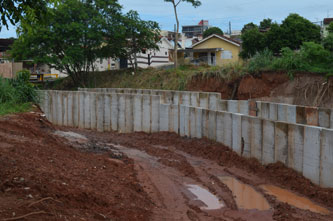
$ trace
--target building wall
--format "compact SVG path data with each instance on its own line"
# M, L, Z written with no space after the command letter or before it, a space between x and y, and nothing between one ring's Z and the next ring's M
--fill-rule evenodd
M222 40L215 37L214 37L192 48L194 49L198 49L217 48L223 48L224 51L230 51L232 55L232 58L230 59L222 59L222 53L224 52L216 52L216 64L219 66L226 64L238 62L240 61L239 55L240 51L240 47L239 47L228 42Z
M19 62L17 63L4 63L0 64L0 77L7 78L13 78L15 77L17 72L22 70L23 68L23 63Z

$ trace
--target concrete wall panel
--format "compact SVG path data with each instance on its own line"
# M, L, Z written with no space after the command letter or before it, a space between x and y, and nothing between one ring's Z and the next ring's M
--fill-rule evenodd
M320 162L321 160L321 165L320 170L321 168L320 175L320 185L323 187L332 187L333 185L333 130L323 130L322 134L321 143L321 157Z
M241 149L239 154L242 156L247 157L247 158L251 157L251 131L252 133L251 124L251 117L247 116L242 116L242 126L241 124L242 132L241 130L242 137L242 141L241 139L242 144Z
M149 133L151 132L151 100L151 96L147 95L144 95L143 98L143 110L142 117L143 115L142 127L144 132Z
M275 161L275 123L272 121L267 120L263 120L263 142L262 147L263 145L262 154L262 162L263 164L267 164L274 163Z
M288 127L288 162L287 166L301 173L302 173L303 167L303 157L304 137L304 126L290 124Z
M239 153L241 152L242 144L242 132L241 128L242 124L242 115L240 114L233 114L232 117L232 148L235 152Z
M216 111L210 110L209 109L208 116L208 138L214 141L216 141Z
M303 175L311 180L313 183L318 184L320 183L320 157L321 147L320 149L321 128L315 127L305 127L304 138L303 170Z
M112 128L111 123L111 105L112 95L110 94L104 94L104 109L103 111L104 115L104 119L103 126L104 131L111 131Z
M160 107L160 116L159 131L164 132L169 132L169 125L170 119L169 121L170 111L170 104L161 104Z
M159 130L159 113L160 101L160 97L158 96L152 96L151 101L152 108L151 115L151 132L158 132Z
M263 135L262 120L258 118L251 118L251 156L252 156L259 160L259 162L262 162L262 155L263 147L262 149Z
M104 94L97 94L96 97L96 111L97 127L97 131L102 132L104 132L104 114L105 98Z
M118 131L119 129L119 106L120 108L119 101L119 96L116 94L112 94L111 99L111 127L113 131Z
M203 127L203 122L202 118L203 114L203 109L201 108L197 108L195 109L195 113L196 117L195 115L196 132L196 138L202 138L203 136L203 131L202 133Z
M143 131L143 125L142 127L143 121L142 122L143 116L143 97L140 95L135 95L133 99L134 99L133 109L133 115L134 121L133 119L134 128L134 132L138 132Z
M287 164L288 156L288 125L287 123L277 122L275 124L275 162L281 162L286 165Z

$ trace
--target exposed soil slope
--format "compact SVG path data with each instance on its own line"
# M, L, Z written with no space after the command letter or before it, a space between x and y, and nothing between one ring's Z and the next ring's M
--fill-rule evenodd
M187 90L199 91L220 92L223 99L235 99L244 100L253 99L292 104L311 106L318 106L330 108L333 108L333 79L331 78L328 80L324 77L317 74L303 73L295 74L294 78L292 81L286 73L265 72L257 75L246 75L230 81L216 77L204 78L197 76L193 77L191 81L187 84Z

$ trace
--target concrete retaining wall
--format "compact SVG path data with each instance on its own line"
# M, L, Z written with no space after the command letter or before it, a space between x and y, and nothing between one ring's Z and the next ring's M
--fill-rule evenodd
M169 103L164 103L160 96L147 94L105 93L90 92L40 91L42 97L40 106L50 121L55 124L104 131L114 131L129 133L137 131L150 132L166 131L193 138L200 138L204 137L221 143L232 148L236 152L245 157L254 157L264 164L280 162L302 174L316 184L326 187L333 187L333 130L325 128L289 123L236 113L214 110L224 105L223 103L216 103L210 106L212 109L200 107L192 107L190 103L209 104L209 97L207 103L207 96L201 97L194 94L181 94L164 97L169 100L177 98L188 105L181 105ZM264 113L269 117L274 116L274 120L284 118L283 112L287 114L287 119L294 120L287 113L297 113L297 109L289 108L282 108L275 104L263 104L268 107ZM241 103L231 102L230 110L236 110ZM242 105L247 106L246 101Z
M130 89L108 88L95 88L91 89L83 88L79 88L80 91L102 92L109 93L147 94L161 96L161 102L167 104L176 104L189 106L206 108L212 110L223 111L247 115L256 116L265 119L290 123L294 123L327 128L333 128L333 110L331 109L312 107L284 104L258 101L228 100L222 100L220 93L206 92L180 91L157 90L141 89Z

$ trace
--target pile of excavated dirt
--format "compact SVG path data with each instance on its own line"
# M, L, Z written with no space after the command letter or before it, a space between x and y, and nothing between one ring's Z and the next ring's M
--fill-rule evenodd
M294 79L290 79L286 73L264 72L257 75L246 75L240 78L229 81L215 77L207 78L203 78L199 76L195 76L187 85L187 90L200 91L217 92L221 93L223 99L233 99L246 100L251 99L291 104L311 106L318 106L330 108L333 108L333 78L328 79L317 74L303 73L294 74Z
M221 144L204 139L194 139L182 138L172 133L163 133L147 134L143 133L123 134L111 132L100 133L92 131L52 126L39 112L0 117L0 220L73 220L237 220L241 221L250 220L256 221L265 220L333 220L333 189L325 189L315 185L301 175L279 163L263 166L257 160L243 158ZM290 199L294 197L312 205L295 205L292 201L287 203L268 193L263 187L268 185L284 189L280 192L287 191ZM241 205L239 200L245 201ZM256 193L255 199L252 193Z

